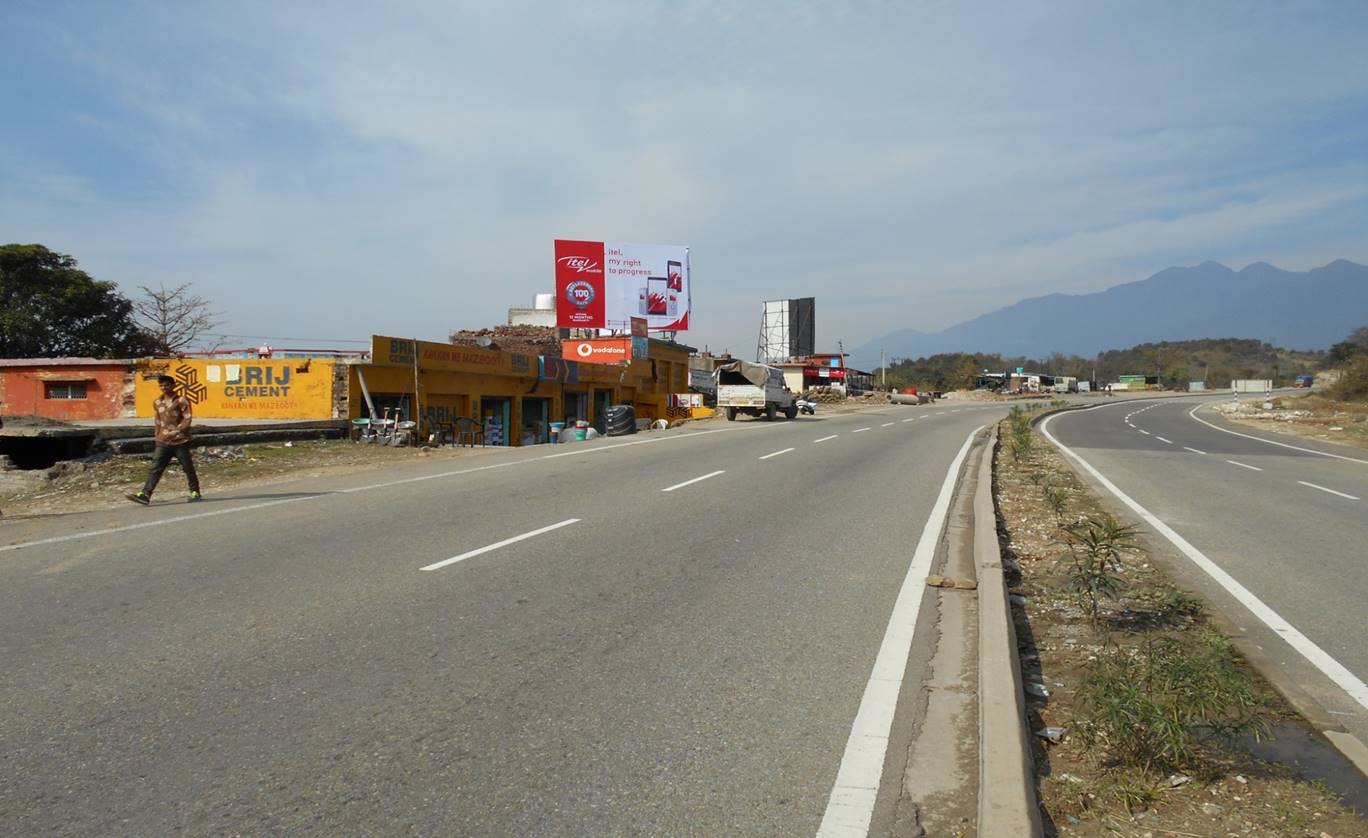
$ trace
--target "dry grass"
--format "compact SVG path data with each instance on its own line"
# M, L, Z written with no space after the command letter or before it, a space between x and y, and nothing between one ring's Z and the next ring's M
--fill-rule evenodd
M1209 624L1200 601L1174 585L1146 555L1144 540L1125 539L1126 520L1107 527L1106 509L1047 442L1036 436L1022 457L1013 455L1014 430L1010 419L1001 424L995 471L1004 558L1013 572L1014 613L1025 681L1043 686L1049 696L1034 695L1028 685L1028 716L1032 732L1054 727L1065 730L1057 745L1038 735L1032 738L1040 796L1048 817L1048 835L1148 835L1368 835L1368 823L1343 806L1325 786L1299 778L1290 768L1263 762L1204 733L1256 729L1269 720L1291 721L1295 715ZM1093 554L1102 582L1079 569L1079 551ZM1070 546L1069 531L1092 534L1090 541Z

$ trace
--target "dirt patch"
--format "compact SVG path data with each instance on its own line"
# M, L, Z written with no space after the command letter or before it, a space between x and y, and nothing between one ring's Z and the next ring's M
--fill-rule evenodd
M1289 436L1339 443L1368 450L1368 403L1339 401L1317 394L1308 394L1281 396L1272 399L1272 409L1265 409L1263 399L1220 402L1213 408L1225 418L1233 423Z
M1306 730L1296 715L1215 630L1199 599L1176 587L1148 558L1142 536L1111 538L1090 531L1087 522L1106 522L1104 507L1053 448L1033 432L1014 431L1010 419L1000 425L1001 444L995 457L995 485L1004 562L1010 573L1014 619L1019 642L1038 787L1050 835L1203 836L1213 835L1366 836L1368 825L1322 783L1305 779L1288 767L1259 759L1221 739L1213 729L1246 721L1254 732ZM1086 557L1100 555L1107 563L1088 572ZM1168 706L1161 699L1177 694L1184 700ZM1097 544L1120 546L1111 556Z
M423 449L362 445L346 440L320 440L199 448L194 449L196 467L204 494L210 495L234 489L308 477L351 473L403 465L425 459L481 456L481 449ZM80 461L63 462L43 472L23 474L28 485L0 491L0 509L5 519L101 509L128 503L122 495L140 488L148 472L151 455L97 456ZM185 498L188 488L183 474L173 460L157 489L156 499Z

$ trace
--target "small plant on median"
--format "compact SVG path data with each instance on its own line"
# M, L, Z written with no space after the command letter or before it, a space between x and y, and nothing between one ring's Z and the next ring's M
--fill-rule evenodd
M1204 734L1228 741L1247 732L1261 737L1269 729L1263 702L1230 643L1211 629L1202 631L1148 636L1135 648L1108 647L1091 664L1080 691L1080 703L1071 727L1085 748L1099 751L1110 765L1158 773L1194 767Z
M1041 489L1046 502L1050 507L1056 518L1057 523L1062 523L1064 515L1067 509L1067 502L1068 498L1067 491L1061 486L1046 482Z
M1021 410L1019 406L1014 406L1009 415L1012 433L1010 444L1014 458L1018 461L1029 458L1033 448L1034 438L1029 414L1025 411Z
M1064 527L1064 542L1069 554L1061 561L1066 562L1067 590L1094 625L1098 625L1099 599L1117 599L1125 586L1125 581L1120 575L1123 570L1122 558L1127 553L1140 553L1143 549L1134 543L1139 531L1134 526L1123 524L1109 513L1100 512Z

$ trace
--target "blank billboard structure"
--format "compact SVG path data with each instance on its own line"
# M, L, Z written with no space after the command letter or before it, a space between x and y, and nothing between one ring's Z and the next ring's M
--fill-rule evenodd
M807 358L815 353L815 298L808 297L788 300L789 327L788 331L789 349L788 356Z
M796 357L806 357L815 353L815 297L764 301L761 327L757 348L756 360L761 363L782 363Z

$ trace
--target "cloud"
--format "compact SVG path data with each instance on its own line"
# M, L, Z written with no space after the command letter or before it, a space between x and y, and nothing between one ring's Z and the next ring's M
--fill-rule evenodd
M393 7L250 4L221 7L19 5L13 16L16 48L0 59L4 89L26 103L24 120L0 133L0 226L11 239L41 241L77 256L91 272L131 285L194 281L198 293L220 301L232 333L294 335L302 322L327 324L328 337L363 337L373 331L441 337L451 328L488 325L550 286L550 239L564 235L685 244L694 248L696 328L688 341L749 352L764 298L817 295L819 341L858 338L900 327L937 328L1035 293L1092 291L1182 262L1368 259L1362 147L1368 146L1368 56L1357 41L1368 13L1351 7L1118 7L1081 3L983 12L956 4L681 4L620 2L575 5L408 3Z

